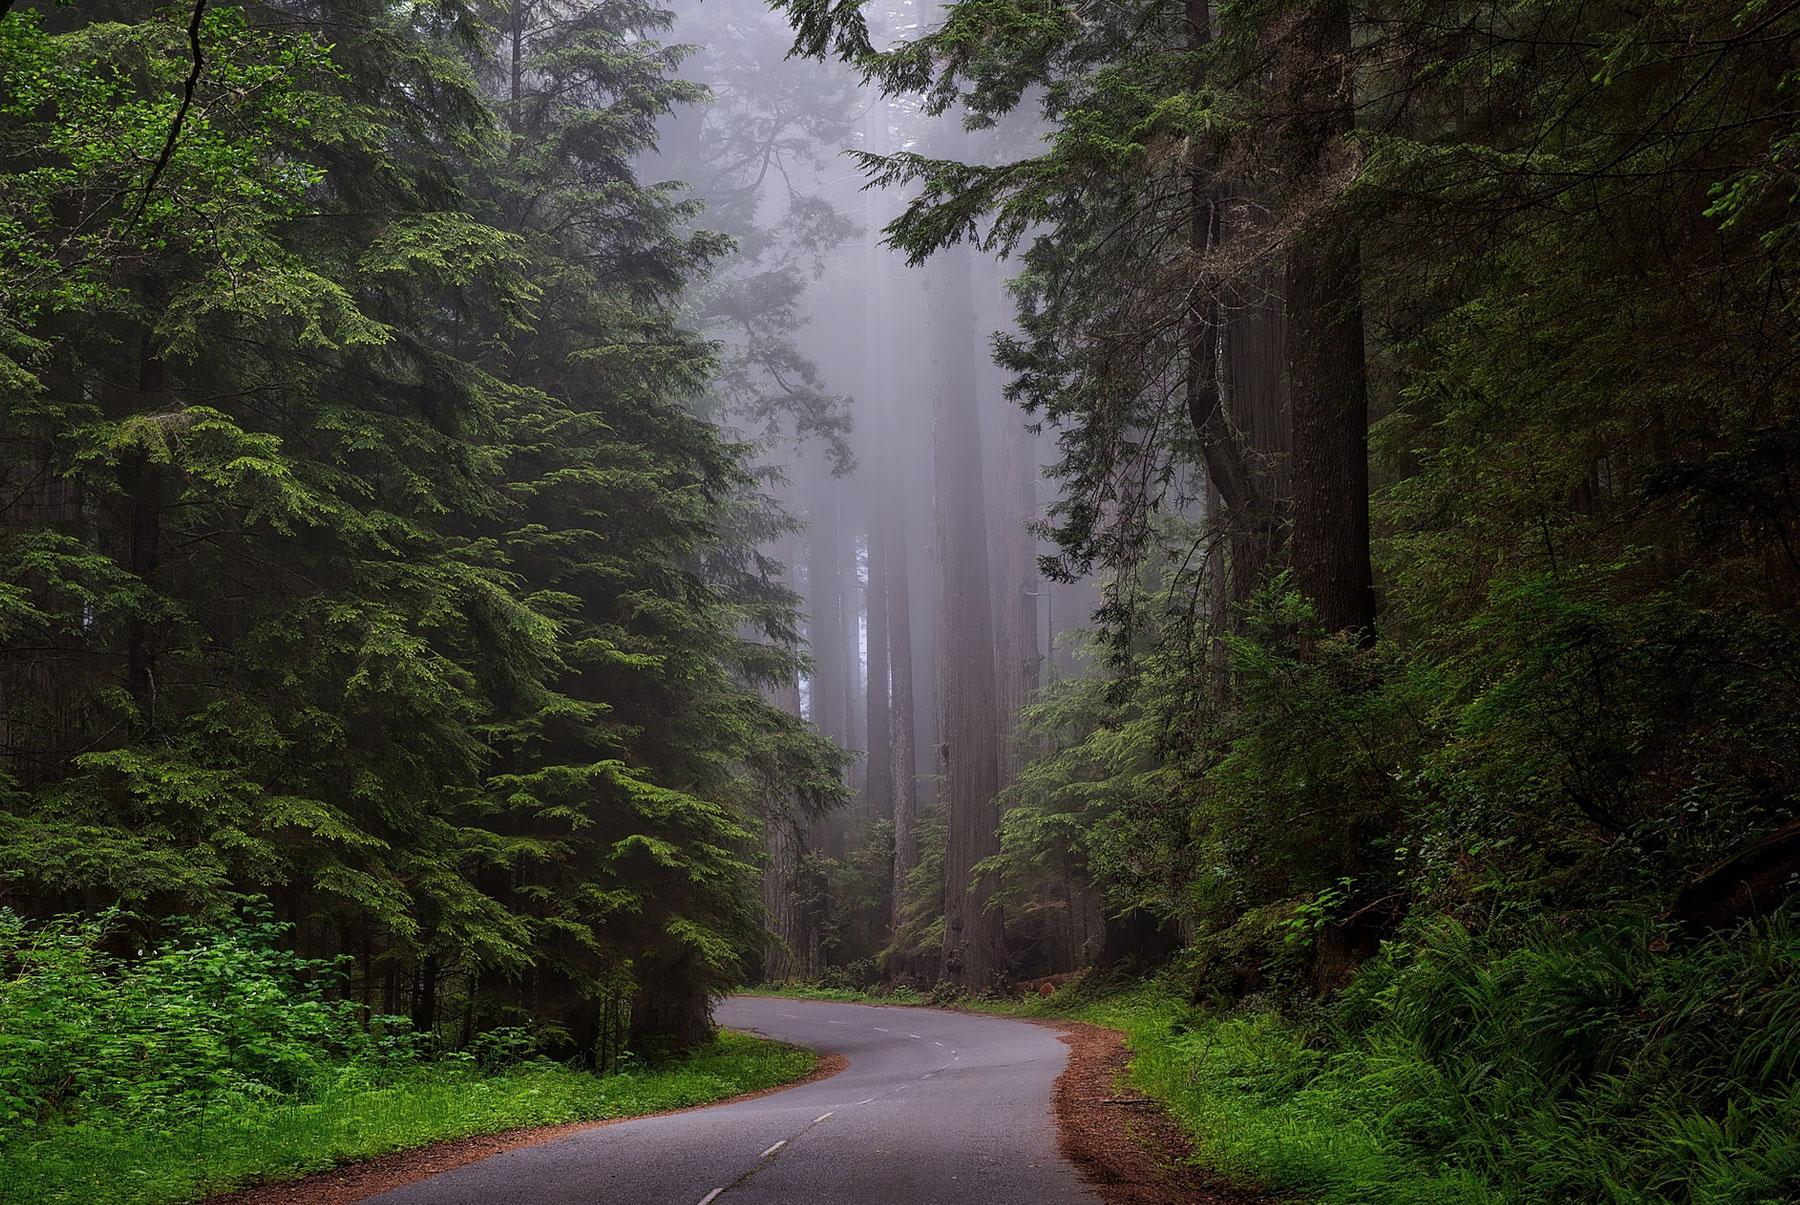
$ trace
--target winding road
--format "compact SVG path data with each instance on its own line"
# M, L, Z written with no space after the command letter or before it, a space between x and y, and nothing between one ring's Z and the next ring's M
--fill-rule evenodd
M1059 1155L1050 1095L1067 1050L1051 1031L1028 1023L931 1010L734 996L717 1009L721 1025L848 1057L848 1067L835 1076L735 1103L602 1126L537 1146L510 1151L373 1198L370 1205L1017 1205L1098 1205L1074 1168Z

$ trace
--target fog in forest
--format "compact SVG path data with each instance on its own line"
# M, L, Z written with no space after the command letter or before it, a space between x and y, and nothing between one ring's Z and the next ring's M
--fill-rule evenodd
M920 151L978 162L1029 152L1035 133L1020 121L969 133L958 115L927 116L915 98L886 96L845 64L792 57L793 30L758 0L707 0L677 5L669 42L693 47L679 74L710 89L711 99L665 118L657 152L638 164L645 182L677 181L706 205L699 224L732 237L737 247L698 290L692 321L722 345L726 365L713 416L750 443L770 500L798 524L763 545L802 600L802 636L812 667L776 699L856 755L847 772L853 804L830 817L771 817L764 897L774 925L765 976L807 979L855 963L860 977L936 981L935 950L909 958L905 906L924 840L945 843L964 871L998 850L998 797L1028 752L1013 728L1032 691L1048 679L1092 672L1080 646L1100 599L1092 574L1051 581L1038 568L1056 549L1037 535L1052 488L1044 479L1057 435L1006 397L992 342L1012 325L1011 264L965 244L916 265L887 244L886 227L909 199L905 189L875 187L854 152ZM1014 969L1036 974L1073 970L1099 952L1099 906L1072 867L1062 907L1017 927ZM876 37L914 32L921 9L900 5L869 15ZM952 841L946 804L962 790L968 831ZM945 906L935 887L913 881L914 907ZM996 948L972 981L984 982L1005 960ZM980 913L987 897L978 889L965 905Z
M1077 1200L1076 1163L1133 1151L1160 1170L1113 1168L1131 1200L1800 1201L1800 611L1800 3L1373 0L209 0L0 0L0 1199L171 1205L449 1139L536 1145L440 1175L435 1152L398 1159L432 1182L404 1200L561 1199L575 1186L632 1200L943 1201L1009 1171L994 1200ZM553 1142L537 1126L660 1115ZM912 1013L902 1030L875 1003L995 1014ZM1017 1018L1072 1024L1069 1047Z

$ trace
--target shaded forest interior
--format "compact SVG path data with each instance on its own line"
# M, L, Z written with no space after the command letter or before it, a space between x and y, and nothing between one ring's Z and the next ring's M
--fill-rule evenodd
M0 1019L47 1026L90 972L115 986L186 951L231 949L362 1035L407 1031L422 1051L538 1053L600 1071L711 1039L713 1001L744 983L1001 997L1090 970L1084 992L1154 1012L1171 1097L1206 1118L1206 1083L1253 1083L1273 1120L1214 1152L1243 1178L1347 1200L1781 1200L1800 1195L1800 492L1800 3L1405 0L1128 0L1120 5L812 0L254 0L3 0L0 21L0 977ZM88 1037L0 1071L4 1116L67 1120L120 1103L57 1064ZM1363 1118L1367 1148L1317 1169L1279 1144Z

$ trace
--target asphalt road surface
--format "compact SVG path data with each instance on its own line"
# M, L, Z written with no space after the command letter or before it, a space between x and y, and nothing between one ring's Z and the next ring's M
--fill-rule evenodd
M613 1124L495 1156L371 1199L382 1205L950 1205L1097 1205L1076 1171L1059 1153L1050 1095L1067 1050L1050 1030L1021 1022L938 1011L738 996L719 1006L719 1023L849 1058L848 1068L833 1077L739 1103Z

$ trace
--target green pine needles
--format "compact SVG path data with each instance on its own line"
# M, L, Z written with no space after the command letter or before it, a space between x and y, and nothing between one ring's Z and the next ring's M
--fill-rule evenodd
M403 1013L424 1034L456 1046L495 1026L527 1026L553 1051L609 1067L628 1037L693 1045L710 1035L709 1007L761 930L754 869L762 808L827 808L838 800L840 752L764 701L760 687L793 669L793 597L762 573L738 534L762 508L740 449L696 414L713 369L712 348L677 322L683 289L721 248L677 191L640 185L629 166L669 107L699 94L671 77L679 55L655 41L667 15L647 5L561 5L523 47L523 92L496 77L495 32L480 4L207 4L195 96L164 170L149 179L191 71L186 8L124 2L13 11L0 20L0 388L0 899L36 914L122 905L148 940L166 915L228 916L243 892L264 895L300 956L349 959L338 1000L362 1017Z

